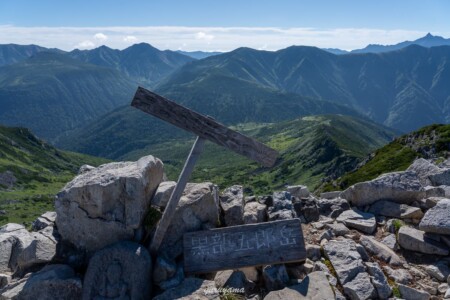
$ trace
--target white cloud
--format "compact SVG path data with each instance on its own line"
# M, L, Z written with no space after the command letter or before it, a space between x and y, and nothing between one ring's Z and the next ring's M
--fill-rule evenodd
M129 35L129 36L124 37L123 40L124 42L129 43L134 43L138 40L137 37Z
M107 40L108 38L105 34L101 33L97 33L94 35L94 39L98 40L99 42L103 42Z
M23 44L36 44L47 47L55 47L65 50L76 48L88 49L97 46L101 43L113 48L123 49L138 41L148 43L160 49L177 49L181 46L184 51L202 50L207 51L229 51L242 46L258 49L276 50L293 45L301 45L316 46L322 48L339 48L347 50L362 48L369 44L394 44L406 40L413 40L425 35L427 31L397 30L386 30L370 28L333 28L329 29L317 28L289 28L267 27L183 27L179 26L139 27L22 27L7 25L0 25L0 44L12 43ZM450 32L433 32L432 34L450 37Z
M85 40L81 42L76 45L75 48L82 50L85 49L91 49L95 47L95 43L91 42L93 41L87 40Z
M199 40L203 40L210 41L214 39L214 35L210 34L206 34L205 32L200 31L195 34L195 38Z

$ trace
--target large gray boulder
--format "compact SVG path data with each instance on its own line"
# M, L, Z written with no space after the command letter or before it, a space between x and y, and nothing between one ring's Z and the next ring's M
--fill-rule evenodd
M334 299L334 293L328 281L327 277L325 273L321 271L317 271L311 273L302 280L301 283L287 287L281 290L269 292L265 297L264 300L303 299L325 300Z
M373 180L364 182L358 183L350 187L341 193L341 197L349 201L355 206L362 206L369 205L380 200L389 200L397 203L408 204L421 200L425 196L425 192L416 173L412 171L407 171L403 172L396 172L384 174Z
M160 160L151 156L146 156L135 162L117 162L102 165L86 173L79 175L66 185L57 196L55 206L57 214L56 221L57 226L63 240L67 241L80 248L90 251L95 251L121 240L129 240L133 238L135 230L140 227L151 201L152 197L163 177L163 165Z
M360 239L360 242L369 253L394 266L401 266L404 262L396 253L387 246L371 237L362 235Z
M225 224L227 226L243 225L244 205L243 186L235 185L225 189L220 197L220 206L223 211Z
M268 205L268 220L271 221L277 220L292 219L294 216L292 209L293 208L292 203L292 197L290 193L285 191L280 192L274 192L272 197L273 201L272 206Z
M398 242L401 247L405 249L419 252L427 254L432 254L441 255L445 256L449 254L449 250L444 246L431 239L425 237L425 232L418 230L408 226L402 226L398 233Z
M317 202L317 206L318 204L320 214L328 217L335 218L339 216L343 211L351 209L350 208L348 201L342 198L338 197L337 198L325 199L318 199Z
M415 289L408 286L402 284L398 284L398 288L402 297L402 298L406 299L423 300L429 300L431 295L427 292L422 290Z
M421 221L419 225L420 229L426 232L430 232L445 235L450 235L450 199L442 199L432 208L427 211Z
M28 277L25 277L7 286L2 290L0 292L0 300L14 299L21 300L34 299L57 300L77 300L81 299L82 291L82 284L80 278L77 277L73 269L66 265L47 265L44 268Z
M267 209L266 205L255 201L255 202L247 202L244 208L244 214L243 218L244 224L251 224L263 222L267 220Z
M381 299L387 299L391 296L392 292L392 288L391 288L385 275L381 269L378 263L374 262L366 262L367 271L371 277L372 281L373 284L377 291L378 298Z
M420 219L423 217L423 213L420 208L410 206L405 204L401 204L390 201L380 200L371 205L369 211L370 212L376 215L379 215L389 217L407 219Z
M406 171L412 171L416 172L421 182L424 186L428 185L437 186L443 185L450 186L450 168L446 167L440 167L425 159L421 158L415 160L411 166Z
M53 260L56 254L56 249L57 241L54 235L54 226L44 228L38 232L28 232L22 225L10 223L0 227L0 272L15 272L19 270L24 270L27 268L37 264L47 263Z
M332 240L325 244L323 248L325 256L329 259L332 265L335 270L338 277L339 282L343 285L348 282L354 279L358 273L365 271L365 267L363 263L362 258L360 254L357 249L356 243L352 240L348 239L340 239L338 240Z
M132 242L125 241L107 247L99 251L91 258L84 278L83 287L83 300L96 299L128 299L149 299L151 294L151 286L152 262L149 252L142 246Z
M169 227L165 235L159 250L160 253L164 253L169 259L173 259L183 252L183 237L184 233L189 232L216 227L219 223L219 212L217 188L211 183L188 183L179 202Z
M376 229L376 220L374 215L370 213L366 213L359 210L355 208L345 211L335 220L342 223L344 223L348 227L353 228L368 234L372 234Z
M290 193L292 196L300 199L301 198L306 198L310 196L310 193L307 186L301 185L297 185L293 186L287 186L286 191Z
M318 221L320 216L319 210L315 197L301 198L294 197L292 203L293 201L293 205L294 211L295 211L298 218L304 218L307 223Z
M357 274L355 278L343 285L345 294L349 299L354 300L377 299L377 292L370 279L370 276L366 272L362 272Z
M176 181L165 181L160 183L151 201L151 204L157 206L161 208L165 208L176 185Z

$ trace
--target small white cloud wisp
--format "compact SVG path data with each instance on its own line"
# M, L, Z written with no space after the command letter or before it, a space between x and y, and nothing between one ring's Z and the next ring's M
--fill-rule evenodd
M248 47L257 49L274 50L285 48L292 45L299 45L314 46L322 48L339 48L345 50L362 48L369 44L394 44L407 40L414 40L425 35L426 31L371 29L373 28L333 28L329 29L309 28L248 27L192 27L170 26L130 27L22 27L8 25L0 25L0 43L37 44L46 47L53 47L65 50L80 49L88 49L104 45L118 49L123 49L137 42L145 42L161 49L182 49L188 51L200 50L207 51L229 51L239 47ZM436 35L449 36L448 32L432 32Z

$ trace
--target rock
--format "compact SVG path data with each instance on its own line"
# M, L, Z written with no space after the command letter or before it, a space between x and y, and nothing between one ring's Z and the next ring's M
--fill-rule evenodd
M47 234L42 231L30 234L32 241L27 245L23 247L22 251L18 251L18 256L17 263L20 269L23 270L34 265L38 264L47 263L52 261L56 254L57 241L51 233ZM53 232L53 227L48 227L43 229L48 229Z
M449 250L437 242L432 240L425 237L423 231L420 231L408 226L402 226L398 233L398 242L401 247L405 249L419 252L427 254L432 254L441 255L445 256L449 254Z
M238 185L233 186L228 188L224 190L224 191L220 197L220 205L223 211L225 224L227 226L243 225L244 204L243 187Z
M371 282L368 273L362 272L357 274L355 278L351 281L343 285L344 289L344 294L350 298L351 300L355 300L370 299L376 298L377 293L374 287Z
M369 211L370 212L376 215L380 215L388 217L400 218L405 219L420 219L423 217L423 213L420 208L410 206L405 204L401 204L385 200L380 200L371 205Z
M384 229L386 232L395 233L397 232L396 224L404 224L404 222L398 219L389 219L388 221L387 219L385 226L384 224Z
M95 169L95 167L90 165L85 164L80 167L78 171L78 175L80 175L88 172L94 169Z
M426 212L419 225L420 229L426 232L429 232L446 235L450 235L450 199L443 199L437 203L434 207L430 209Z
M334 293L328 282L327 278L324 272L318 271L311 273L301 281L301 283L291 286L285 288L281 290L269 292L263 300L273 300L296 299L306 299L325 300L334 299Z
M422 300L426 300L430 299L430 294L424 291L415 289L408 286L402 284L398 284L398 288L402 297L402 298L407 299Z
M325 199L330 199L339 198L342 191L333 191L329 192L324 192L320 194L320 198Z
M319 240L321 241L325 239L325 240L329 240L332 239L333 235L334 234L330 231L332 230L326 229L328 230L323 231L321 235L319 236Z
M393 269L388 266L383 266L383 269L388 276L389 277L393 279L396 283L407 284L408 284L413 281L413 277L411 275L407 270L403 269Z
M441 168L433 164L433 163L422 158L414 160L413 164L406 170L416 172L418 175L422 184L425 185L439 186L442 185L450 185L450 168Z
M441 282L445 282L450 274L450 269L447 264L442 261L439 261L439 262L429 265L426 266L425 269L430 276Z
M13 299L36 299L57 300L61 299L68 300L77 300L81 299L82 289L82 284L80 278L77 277L73 269L66 265L60 265L47 265L39 271L33 274L7 286L2 290L0 292L0 300Z
M0 290L6 286L11 282L11 276L6 274L0 274Z
M171 289L167 290L161 294L153 298L155 300L171 300L175 299L192 300L220 300L219 292L215 286L214 281L200 279L198 278L186 278L180 285Z
M238 270L243 272L245 276L248 281L257 282L259 278L259 274L257 268L255 267L243 267L245 268L241 268Z
M10 223L0 227L0 272L15 272L19 270L23 270L36 264L47 263L53 259L56 253L56 239L52 236L53 227L49 227L37 232L29 233L22 225Z
M246 280L245 274L241 271L227 270L223 271L221 271L217 272L214 281L217 288L228 288L243 289L245 288Z
M389 248L394 251L398 250L399 248L396 238L395 234L389 234L380 241Z
M17 179L14 175L14 173L8 170L4 172L1 172L0 175L0 186L6 187L6 189L12 189L15 185L17 181Z
M167 280L174 276L177 270L177 264L172 260L160 255L160 256L157 257L153 270L153 278L152 278L154 283L158 284Z
M350 208L350 207L347 200L340 198L333 198L331 199L321 199L317 200L317 206L318 204L320 214L326 216L334 218L338 217L343 211L351 209Z
M267 207L272 206L273 206L273 197L270 195L265 195L267 196L262 196L258 198L258 202L267 206Z
M392 289L388 283L387 279L377 262L368 262L366 263L367 271L371 277L372 281L373 284L377 292L378 298L381 299L387 299L391 296L392 292Z
M151 205L154 205L163 208L165 208L176 185L176 181L164 181L159 184L159 185L151 201Z
M102 165L86 173L79 175L69 182L57 196L55 206L57 214L56 221L57 227L62 239L90 252L95 251L118 241L134 239L134 230L139 228L150 204L151 198L163 177L163 163L152 156L146 156L135 162L117 162Z
M449 287L450 286L446 283L443 283L438 286L438 290L440 294L445 294L447 290Z
M450 288L448 289L447 290L444 296L444 299L450 299Z
M286 269L284 264L280 264L278 265L269 265L264 267L262 272L263 278L264 283L267 291L269 291L278 290L283 288L287 285L289 281L289 277Z
M425 186L424 188L425 192L425 196L426 198L433 197L445 197L446 195L446 189L443 187Z
M174 275L168 279L157 284L162 290L167 290L175 287L181 284L183 281L185 277L184 276L184 268L182 264L179 264Z
M307 243L305 247L306 249L306 256L313 261L315 261L320 260L321 256L321 253L320 246L316 245L308 244Z
M56 216L56 212L46 212L36 219L32 224L32 230L34 231L38 231L48 226L53 226L53 225L55 222Z
M336 223L331 224L327 224L326 227L328 227L336 237L339 236L345 236L345 235L350 233L350 231L344 224L334 222Z
M356 244L356 249L360 255L362 260L366 262L370 260L370 257L367 252L363 246L357 243Z
M286 191L292 194L290 195L299 199L304 198L308 198L310 195L310 193L307 186L301 185L298 185L294 186L287 186Z
M151 294L151 287L152 261L148 251L141 245L131 242L122 241L96 252L90 260L84 279L83 290L83 299L94 299L95 297L114 298L124 299L125 296L131 299L149 299Z
M325 256L329 259L335 270L338 277L339 282L343 285L348 282L354 279L358 273L366 271L361 257L361 256L357 250L356 244L353 240L345 239L339 240L331 240L323 247Z
M295 197L293 201L293 206L297 216L299 218L303 216L305 219L307 223L314 222L319 220L319 210L316 201L313 197L305 198L299 198Z
M343 223L347 226L358 230L365 233L372 234L376 229L376 220L374 215L370 213L366 213L359 210L355 208L351 210L347 210L342 213L336 220Z
M267 208L265 204L262 204L258 202L249 202L245 205L244 210L244 214L243 218L244 224L251 224L265 222L267 218Z
M292 211L292 203L291 194L287 192L275 192L273 195L273 206L268 206L268 221L280 220L287 219L291 219L294 217Z
M188 183L179 202L174 215L158 252L165 254L167 258L174 259L183 252L183 235L187 232L198 231L204 229L216 227L219 220L219 214L217 188L211 183L202 183L196 184L192 183Z
M341 197L347 200L355 206L361 206L369 205L380 200L389 200L397 203L406 204L421 200L426 195L416 173L412 171L406 171L404 172L396 172L384 174L373 180L365 182L358 183L350 187L341 193Z
M390 264L396 266L401 266L404 262L395 252L385 245L371 237L362 235L360 239L360 243L364 246L367 251L373 255Z

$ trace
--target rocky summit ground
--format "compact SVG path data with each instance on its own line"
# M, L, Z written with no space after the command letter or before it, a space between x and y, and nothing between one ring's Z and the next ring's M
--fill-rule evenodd
M31 232L21 225L10 223L0 228L0 299L249 299L450 299L450 160L438 162L418 158L406 171L384 174L373 180L355 184L345 190L314 195L304 186L291 186L267 196L246 196L244 187L237 185L220 190L210 182L188 184L185 190L157 255L150 255L148 249L155 227L175 186L175 182L165 181L162 161L147 155L135 162L115 162L96 167L83 166L78 176L66 185L56 197L55 212L47 212L34 221ZM293 218L301 219L307 258L302 262L233 269L194 276L185 274L183 267L183 233L213 228L265 222Z

